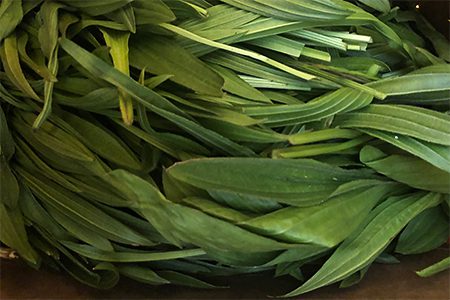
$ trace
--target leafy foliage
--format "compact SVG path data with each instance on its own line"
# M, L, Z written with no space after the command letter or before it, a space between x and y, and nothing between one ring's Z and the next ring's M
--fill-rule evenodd
M416 12L401 11L386 0L94 0L3 0L0 4L0 227L1 255L18 256L35 268L47 263L66 272L79 281L97 288L112 288L122 275L149 285L175 284L201 288L216 288L204 278L270 271L275 277L291 275L304 284L284 296L294 296L340 281L343 288L359 282L373 262L397 262L396 256L426 252L442 245L448 237L448 208L450 189L450 119L448 113L450 78L448 42ZM424 278L449 267L446 259L417 273ZM305 278L302 271L304 264L318 268L314 275Z

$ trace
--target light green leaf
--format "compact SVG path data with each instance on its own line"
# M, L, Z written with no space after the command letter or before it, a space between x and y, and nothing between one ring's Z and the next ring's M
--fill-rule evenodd
M23 16L22 4L22 0L5 0L0 3L0 18L2 21L2 25L0 31L0 43L10 34L14 31L17 25L19 25L22 20Z
M426 161L436 167L450 173L450 147L418 140L408 136L399 134L390 133L390 132L367 129L359 129L360 131L385 141L414 155Z
M101 261L116 262L144 262L175 259L188 257L199 256L206 254L202 249L190 249L175 251L153 252L144 251L122 252L114 252L101 250L88 245L79 244L71 242L62 242L62 244L72 250L79 254L89 258Z
M19 60L18 48L16 35L13 33L4 39L0 52L4 70L5 70L6 74L10 80L17 88L30 97L35 100L42 101L30 85L25 76L22 70ZM15 0L12 1L15 2Z
M101 29L101 31L108 47L109 47L114 66L121 72L128 76L130 75L129 71L128 44L130 34L131 33L104 29ZM123 121L127 125L132 125L134 117L133 106L132 100L130 95L123 90L119 88L118 90L119 96L119 103Z
M433 110L418 107L403 105L383 105L373 104L360 110L340 115L336 118L333 124L343 128L365 128L385 131L402 134L420 139L429 142L450 146L450 116Z
M416 157L396 154L389 155L374 147L367 145L360 151L360 161L380 173L399 182L401 182L416 188L443 193L450 193L450 173L444 171L435 167L427 162Z
M443 271L449 268L450 268L450 257L448 257L426 268L416 272L420 277L428 277Z
M441 196L435 193L416 193L416 194L392 197L373 210L364 226L363 226L342 243L316 274L300 287L284 296L290 297L295 296L333 283L343 279L357 271L361 270L372 262L385 248L407 223L424 210L439 204Z
M239 223L248 229L281 240L298 243L310 243L321 246L328 247L334 247L346 238L367 216L373 207L387 195L397 188L395 185L389 184L379 184L368 187L364 187L340 194L329 199L323 204L303 208L287 207L259 217L244 221ZM338 210L339 214L335 215Z

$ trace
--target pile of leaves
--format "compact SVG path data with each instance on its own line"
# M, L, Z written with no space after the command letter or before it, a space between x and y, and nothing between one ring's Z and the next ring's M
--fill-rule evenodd
M98 288L111 288L123 276L153 285L174 284L209 288L223 276L270 271L275 277L287 275L297 278L300 286L284 296L301 294L339 281L342 288L357 283L374 262L398 262L399 256L426 252L441 246L449 237L450 149L450 74L448 41L415 11L403 11L384 0L58 0L2 0L0 6L1 69L0 74L0 160L1 174L0 231L3 257L19 257L37 269L42 264L67 272L79 281ZM448 258L418 273L426 277L446 268L450 263ZM313 276L301 272L306 267L315 269Z

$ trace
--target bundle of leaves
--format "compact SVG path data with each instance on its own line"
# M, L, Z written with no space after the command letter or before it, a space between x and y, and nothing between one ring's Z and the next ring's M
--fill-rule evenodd
M384 0L58 0L3 0L0 5L1 68L0 73L0 163L1 171L0 236L3 257L19 257L35 268L43 264L69 273L79 281L98 288L111 288L123 276L153 285L176 284L209 288L223 276L268 271L275 276L289 275L298 279L300 287L285 296L301 294L339 281L344 287L358 282L374 261L396 262L398 256L425 252L443 245L449 236L450 147L450 118L447 112L450 98L449 42L415 11L403 11ZM448 258L418 274L425 277L445 268L450 263ZM316 272L311 276L302 276L303 266L313 266Z

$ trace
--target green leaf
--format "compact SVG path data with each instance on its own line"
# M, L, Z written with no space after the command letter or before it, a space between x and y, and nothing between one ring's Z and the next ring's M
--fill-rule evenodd
M33 124L33 129L37 129L41 127L43 122L49 117L52 111L54 81L45 81L44 86L44 105L40 113ZM52 75L56 76L58 69L58 44L53 51L49 59L48 68Z
M103 203L111 206L118 207L129 207L131 203L127 200L120 196L120 192L112 186L98 178L94 176L88 176L80 174L81 175L72 174L72 176L64 175L64 179L69 182L73 185L77 187L76 193L89 200L95 202Z
M20 208L23 213L24 217L31 221L35 227L45 228L48 233L49 234L57 239L66 240L70 240L71 238L70 234L54 220L54 219L44 208L38 201L34 196L28 187L21 179L20 190L21 188L19 202Z
M65 37L67 36L67 32L69 27L74 24L76 24L80 19L76 16L73 14L68 13L64 12L61 12L58 17L58 29L62 36Z
M130 34L131 33L104 29L101 29L101 31L108 47L113 61L114 67L123 73L128 76L130 75L129 67L128 46L128 42ZM119 103L123 121L127 125L132 125L134 117L133 106L132 100L130 95L123 90L119 88L118 90L119 96Z
M175 15L177 19L190 18L202 18L207 16L208 15L207 11L200 6L199 6L195 4L190 0L178 0L174 1L168 0L163 0L164 2L171 10Z
M416 272L420 277L428 277L443 271L449 268L450 268L450 257L448 257L426 268Z
M38 227L35 227L36 230L43 239L57 251L58 255L52 262L53 262L67 272L77 280L92 287L99 288L112 288L111 284L115 283L117 276L113 266L109 264L100 263L99 270L101 272L92 272L90 266L86 264L86 261L81 261L70 253L66 248L53 239L53 237ZM104 274L104 278L99 274Z
M3 40L3 44L0 50L1 59L7 76L14 85L25 94L37 101L42 101L30 85L25 76L22 70L19 60L18 48L16 35L13 33ZM15 0L12 2L16 2Z
M240 211L250 212L254 213L259 214L267 213L282 208L282 205L275 200L263 198L264 197L255 196L237 192L220 190L214 189L208 189L207 191L210 197L211 197L217 202L223 205L225 205Z
M120 278L119 273L117 269L114 265L109 263L102 262L100 263L99 263L93 267L93 271L97 271L95 272L100 275L100 280L98 284L98 287L104 289L109 289L113 287L118 283Z
M202 197L207 198L208 194L204 191L182 182L175 179L167 173L166 169L164 169L162 176L163 190L165 195L168 200L175 202L181 202L184 198L189 197Z
M81 255L95 260L113 262L144 262L175 259L189 257L204 255L206 253L200 249L191 249L175 251L153 252L144 251L122 252L114 252L101 250L88 245L79 244L71 242L62 242L63 245L75 252Z
M220 205L213 201L197 197L188 197L183 199L182 203L186 205L200 210L210 215L230 222L235 223L243 222L251 218L251 217L239 211L226 207Z
M367 216L373 207L387 195L397 188L397 185L387 184L380 184L383 182L379 182L370 187L364 187L340 194L329 199L323 204L303 208L287 207L265 215L248 220L239 223L249 230L266 235L270 236L278 240L299 243L307 243L327 247L334 247L342 241L355 229L360 225ZM336 211L340 212L336 216Z
M63 120L69 124L79 135L80 140L84 142L85 145L100 156L122 167L134 170L141 170L141 164L128 146L113 133L103 128L98 124L92 123L85 119L70 113L61 111L59 114Z
M387 131L394 133L402 134L420 139L429 142L450 146L450 116L442 113L423 108L404 105L379 105L373 104L360 110L340 115L336 118L333 124L343 128L364 128Z
M93 75L102 79L124 90L137 99L141 99L144 103L142 104L151 104L163 109L167 109L169 111L183 115L185 114L178 109L171 103L151 90L143 86L110 65L109 65L99 58L80 47L71 41L63 38L60 41L61 47L73 57L76 61Z
M298 158L316 156L326 154L334 153L338 154L343 152L347 150L350 151L355 148L362 144L366 143L372 138L367 136L360 136L345 142L339 143L320 143L308 145L293 146L285 148L279 149L274 149L272 152L272 157L277 158Z
M389 155L374 147L368 145L363 148L360 153L360 160L369 167L386 176L395 180L416 188L443 193L450 193L450 173L443 171L420 159L412 156L400 155L397 154Z
M359 271L356 271L358 272L352 274L340 282L339 288L347 288L357 284L361 281L368 270L370 266L370 264Z
M8 162L12 157L14 153L15 149L14 141L13 141L10 130L9 131L7 120L3 110L1 106L0 109L0 156L4 158Z
M265 252L293 247L292 246L259 236L226 222L207 215L200 211L167 201L164 197L156 188L140 178L121 170L117 170L110 173L113 179L121 183L121 187L126 194L133 199L137 199L138 203L138 209L148 220L167 240L176 245L181 245L185 243L196 245L205 249L214 249L222 251L242 251L242 245L247 245L246 251L251 252ZM204 228L214 228L214 230L205 231ZM218 235L217 232L222 232L227 234Z
M207 39L186 30L180 27L170 24L165 23L158 25L186 38L191 39L197 42L213 47L231 52L237 54L249 57L256 60L263 62L276 68L283 71L302 79L306 80L310 80L315 78L315 76L298 70L290 67L278 61L277 61L258 53L240 48L224 44Z
M325 129L316 131L308 132L303 132L293 135L289 135L289 141L292 145L296 145L312 143L320 141L336 139L350 139L358 137L360 135L357 131L335 128L330 129Z
M262 129L255 127L247 127L241 126L220 120L208 119L203 119L205 120L200 120L201 124L210 129L234 141L240 142L269 143L282 142L287 140L289 138L287 136L283 135L269 129Z
M384 13L388 13L391 9L391 8L389 0L357 0L360 2L380 12Z
M200 280L188 275L173 271L159 271L158 274L161 277L167 280L171 283L173 284L191 287L198 288L205 288L209 289L213 288L217 288L217 286L215 286L206 282Z
M289 105L283 105L261 106L243 108L243 111L250 116L260 118L264 118L263 124L273 127L305 123L320 120L343 112L350 111L369 105L373 98L371 95L349 88L342 88L338 90L321 96L305 104Z
M405 135L396 134L388 132L368 129L359 129L360 131L385 141L422 159L436 167L449 173L450 173L450 148L447 146L421 141Z
M251 40L246 43L275 51L296 57L300 57L302 51L305 44L282 36L275 35L258 39Z
M66 5L71 6L80 10L83 12L93 16L96 16L106 14L124 6L133 1L134 0L98 0L94 1L74 0L62 0L62 2L68 4Z
M72 193L61 188L55 184L47 180L37 178L23 170L19 170L20 174L27 184L38 197L48 205L59 211L61 213L95 231L99 234L107 238L118 242L142 245L154 245L149 240L94 206L82 198Z
M79 97L72 97L55 91L53 95L55 100L59 104L66 105L72 107L82 110L97 112L104 111L108 109L115 109L119 107L118 96L118 91L114 88L107 87L103 88L99 88L92 91L81 91L86 93ZM58 84L55 86L58 87Z
M239 268L248 268L251 270L258 272L258 271L270 269L270 267L262 266L275 257L279 251L263 252L248 252L244 250L238 251L221 250L213 249L208 249L207 254L210 258L216 261L221 265L227 265L234 269ZM237 272L238 274L242 272ZM236 274L236 271L233 273Z
M136 23L135 14L133 6L130 5L132 4L127 5L107 14L108 18L119 23L121 23L127 26L128 30L133 33L136 33Z
M375 261L376 263L387 264L396 264L400 263L400 259L399 261L395 256L388 253L388 250L385 250L385 252L383 252L377 257Z
M131 65L140 69L146 68L157 75L169 74L174 75L169 80L173 81L190 89L198 93L214 96L222 96L221 89L224 83L223 79L203 62L189 53L183 48L173 41L167 38L147 34L135 35L130 43L130 61Z
M21 258L33 265L38 266L40 262L39 256L31 246L28 241L27 235L23 218L22 214L18 208L10 208L6 207L3 203L0 203L0 241L13 249L18 252Z
M376 208L369 216L366 224L356 231L347 239L341 244L316 274L300 287L284 296L291 297L311 291L320 287L328 285L343 279L357 271L362 269L370 264L384 249L409 221L424 210L439 204L441 196L435 193L418 193L414 194L396 197L392 197Z
M0 203L9 207L12 208L16 207L18 201L19 195L19 188L17 180L4 156L0 155L0 191L1 189Z
M223 90L242 97L256 101L261 102L270 103L270 100L262 93L248 84L235 73L231 70L225 68L215 64L209 64L210 67L215 71L224 79Z
M60 43L63 49L76 59L79 63L93 74L123 89L134 97L145 106L158 114L174 123L191 134L226 153L242 156L255 156L254 152L248 148L237 144L212 131L208 130L187 118L181 116L186 114L177 108L167 100L151 90L143 86L122 73L116 70L95 56L86 51L67 39L61 39Z
M163 1L159 0L136 0L131 3L133 8L135 15L137 25L152 24L157 24L165 22L170 22L175 20L175 15L171 10Z
M2 21L2 25L0 31L0 43L9 35L14 31L17 25L19 25L22 20L23 16L22 4L22 0L5 0L0 3L0 18Z
M221 66L232 70L238 73L249 75L253 77L261 78L284 84L287 86L299 86L303 89L309 90L310 82L299 81L298 78L291 74L285 72L276 68L243 56L233 53L229 53L222 50L218 50L213 53L208 55L204 58L208 63Z
M372 176L331 166L312 160L276 160L260 158L214 158L210 159L199 159L178 163L168 169L168 174L176 179L202 189L237 193L262 199L271 200L298 206L307 206L317 204L323 201L341 184L356 179L371 178Z
M448 63L450 60L450 56L449 52L450 46L448 39L441 33L434 28L425 17L420 14L415 14L416 22L418 28L425 37L432 43L434 48L441 58L446 60Z
M5 88L0 82L0 96L2 97L2 101L3 101L10 104L15 107L26 110L29 110L30 108L28 104L18 100L19 99L15 97L5 89Z
M21 112L21 117L17 116L13 117L13 124L15 128L34 148L41 155L52 165L56 164L58 169L66 169L71 171L84 173L88 170L93 173L100 174L105 172L104 166L100 165L94 154L87 149L77 138L49 122L44 122L40 130L32 131L31 124L33 125L35 114L27 112Z
M50 59L53 55L58 43L58 9L65 7L61 3L45 1L40 7L39 13L40 23L40 27L38 33L38 37L42 51L45 56Z
M65 7L62 4L54 2L45 2L40 6L39 14L40 26L38 32L38 38L42 52L48 60L47 68L52 76L56 77L59 68L58 53L58 9ZM40 128L52 111L53 94L54 80L47 81L47 79L44 84L44 105L40 113L33 124L33 128L36 129Z
M380 80L369 84L368 86L386 94L387 96L408 95L420 93L424 93L425 98L427 93L442 91L448 92L450 89L450 81L448 72L446 73L436 73L414 74Z
M56 81L55 75L51 74L44 62L38 59L34 59L28 55L26 48L27 44L32 44L28 43L30 39L28 34L23 33L18 35L17 41L17 45L19 54L21 61L28 65L29 67L43 78L48 81Z
M33 169L38 172L41 172L41 174L54 181L66 188L74 192L81 192L79 188L65 178L60 172L56 170L51 167L36 154L31 147L26 144L20 137L16 137L17 148L16 159L18 163L29 170Z
M123 265L119 265L118 268L120 274L127 277L140 282L153 285L159 285L171 283L169 280L163 278L149 268L144 267L134 264L125 264Z
M132 229L141 234L151 241L155 241L155 243L168 243L157 231L150 223L139 216L135 216L127 212L104 205L100 205L100 207L111 216L115 218Z
M413 219L407 226L400 236L395 251L398 253L405 254L405 255L422 253L430 251L442 245L447 241L449 234L448 218L440 207L433 207L424 211Z
M328 20L344 18L351 13L344 7L333 1L325 0L318 0L299 2L290 0L281 2L274 0L258 0L250 2L243 0L221 0L224 2L242 9L248 10L265 16L294 21L310 20L311 18Z
M72 235L76 238L93 246L101 250L108 251L113 251L113 247L111 243L105 238L99 235L88 227L84 225L77 222L66 215L62 214L58 210L54 209L50 206L47 206L46 208L50 215L64 228Z

